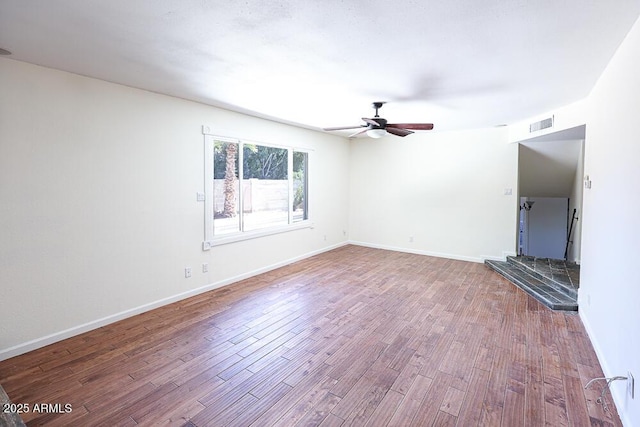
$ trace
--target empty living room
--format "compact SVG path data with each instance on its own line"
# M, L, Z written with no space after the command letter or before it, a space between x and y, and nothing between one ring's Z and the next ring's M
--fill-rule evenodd
M640 426L640 313L637 269L640 160L640 1L536 2L383 2L199 1L31 2L0 0L0 425L97 426L169 425L184 426L586 426Z

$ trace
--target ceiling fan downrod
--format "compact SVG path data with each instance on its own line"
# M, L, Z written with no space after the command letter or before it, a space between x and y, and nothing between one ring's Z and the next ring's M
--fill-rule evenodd
M379 115L378 110L386 103L384 102L373 102L373 107L375 110L375 116L373 117L379 117Z

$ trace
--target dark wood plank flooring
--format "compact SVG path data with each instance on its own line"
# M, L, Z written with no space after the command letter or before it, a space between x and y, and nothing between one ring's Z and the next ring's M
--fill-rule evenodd
M583 389L588 380L603 374L578 315L550 311L481 264L352 246L348 246L95 330L0 363L0 382L14 403L71 405L72 411L31 411L22 415L27 425L95 426L163 425L190 426L410 426L544 426L618 426L622 424L608 395L609 413L596 403L601 388Z

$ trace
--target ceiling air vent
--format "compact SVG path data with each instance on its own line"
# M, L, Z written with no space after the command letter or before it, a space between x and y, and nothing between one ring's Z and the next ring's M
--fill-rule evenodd
M554 116L551 117L543 120L530 124L530 133L553 127Z

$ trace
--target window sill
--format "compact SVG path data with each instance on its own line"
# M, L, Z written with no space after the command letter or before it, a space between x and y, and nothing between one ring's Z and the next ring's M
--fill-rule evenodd
M203 250L209 250L211 247L218 246L241 241L249 240L266 236L283 233L291 231L314 227L313 221L305 220L293 224L265 229L246 232L235 233L227 236L215 237L212 240L203 242Z

